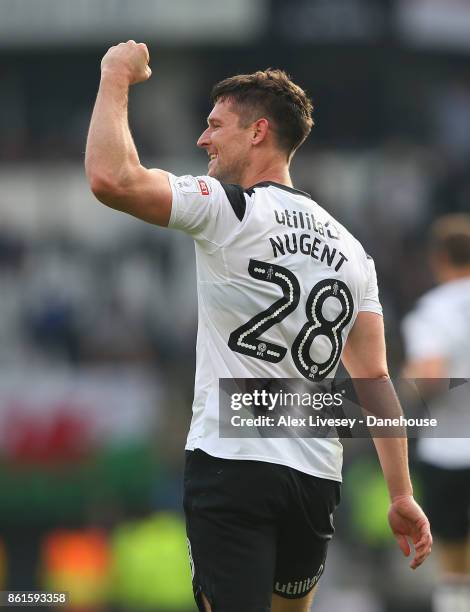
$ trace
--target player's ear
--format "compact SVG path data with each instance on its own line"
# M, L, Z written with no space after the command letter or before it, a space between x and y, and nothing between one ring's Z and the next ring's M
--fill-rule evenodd
M252 144L257 145L264 141L267 135L269 128L269 121L265 118L261 118L252 123Z

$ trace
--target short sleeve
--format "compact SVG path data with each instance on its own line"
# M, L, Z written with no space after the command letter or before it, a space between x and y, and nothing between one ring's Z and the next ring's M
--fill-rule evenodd
M368 277L366 290L358 311L374 312L382 316L383 312L379 297L379 293L375 265L373 259L368 256L367 257Z
M225 184L209 176L194 176L188 175L178 177L170 174L169 179L172 192L172 209L169 223L169 227L181 230L189 234L197 241L210 243L216 246L221 246L236 229L244 218L246 206L246 196L244 191L240 186Z

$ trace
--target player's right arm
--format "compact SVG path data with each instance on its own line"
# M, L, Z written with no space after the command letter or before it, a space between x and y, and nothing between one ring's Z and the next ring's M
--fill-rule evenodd
M344 365L355 382L355 387L362 405L366 412L392 418L401 416L402 410L389 377L387 365L383 320L381 316L372 312L360 312L348 337L342 357ZM408 557L411 551L409 542L410 538L415 548L415 554L410 564L411 568L415 569L422 564L430 553L432 544L429 522L423 511L414 499L408 464L407 439L403 434L401 437L374 437L374 442L389 491L391 500L388 519L392 530L403 553Z
M110 207L130 214L151 223L167 226L170 218L172 202L172 195L168 173L157 169L150 170L142 166L128 125L128 94L130 86L146 80L151 76L148 51L146 45L129 41L110 48L103 58L101 65L101 79L90 125L86 148L85 167L88 180L92 191L98 200Z

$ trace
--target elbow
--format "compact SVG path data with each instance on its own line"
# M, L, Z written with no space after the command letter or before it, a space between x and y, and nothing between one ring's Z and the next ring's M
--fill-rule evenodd
M108 176L101 174L91 172L87 172L88 183L93 194L100 202L109 205L118 200L122 193L122 187L117 181Z
M107 193L112 192L115 188L113 181L104 175L87 169L86 172L88 182L91 190L94 195L99 199L101 195L105 195Z
M382 368L374 368L367 371L362 372L361 376L356 378L362 378L375 381L379 383L385 383L391 381L390 376L387 370L383 370Z
M383 382L390 380L390 376L387 370L383 371L384 370L378 370L374 377L375 378L380 381Z
M118 169L107 169L85 160L85 171L90 188L94 196L102 203L118 210L122 210L122 205L132 196L138 177L134 167L131 168L127 165Z

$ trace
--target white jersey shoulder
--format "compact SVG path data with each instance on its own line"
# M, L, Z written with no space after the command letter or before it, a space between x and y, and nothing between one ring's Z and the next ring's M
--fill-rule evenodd
M187 232L195 239L198 288L198 310L199 314L196 377L193 416L187 448L201 448L214 456L268 461L283 464L322 477L340 480L342 450L338 439L218 439L218 378L303 378L317 380L335 376L345 341L359 311L381 312L374 264L359 242L326 211L303 192L277 183L264 182L246 190L236 185L224 184L210 177L170 177L173 201L169 226Z

